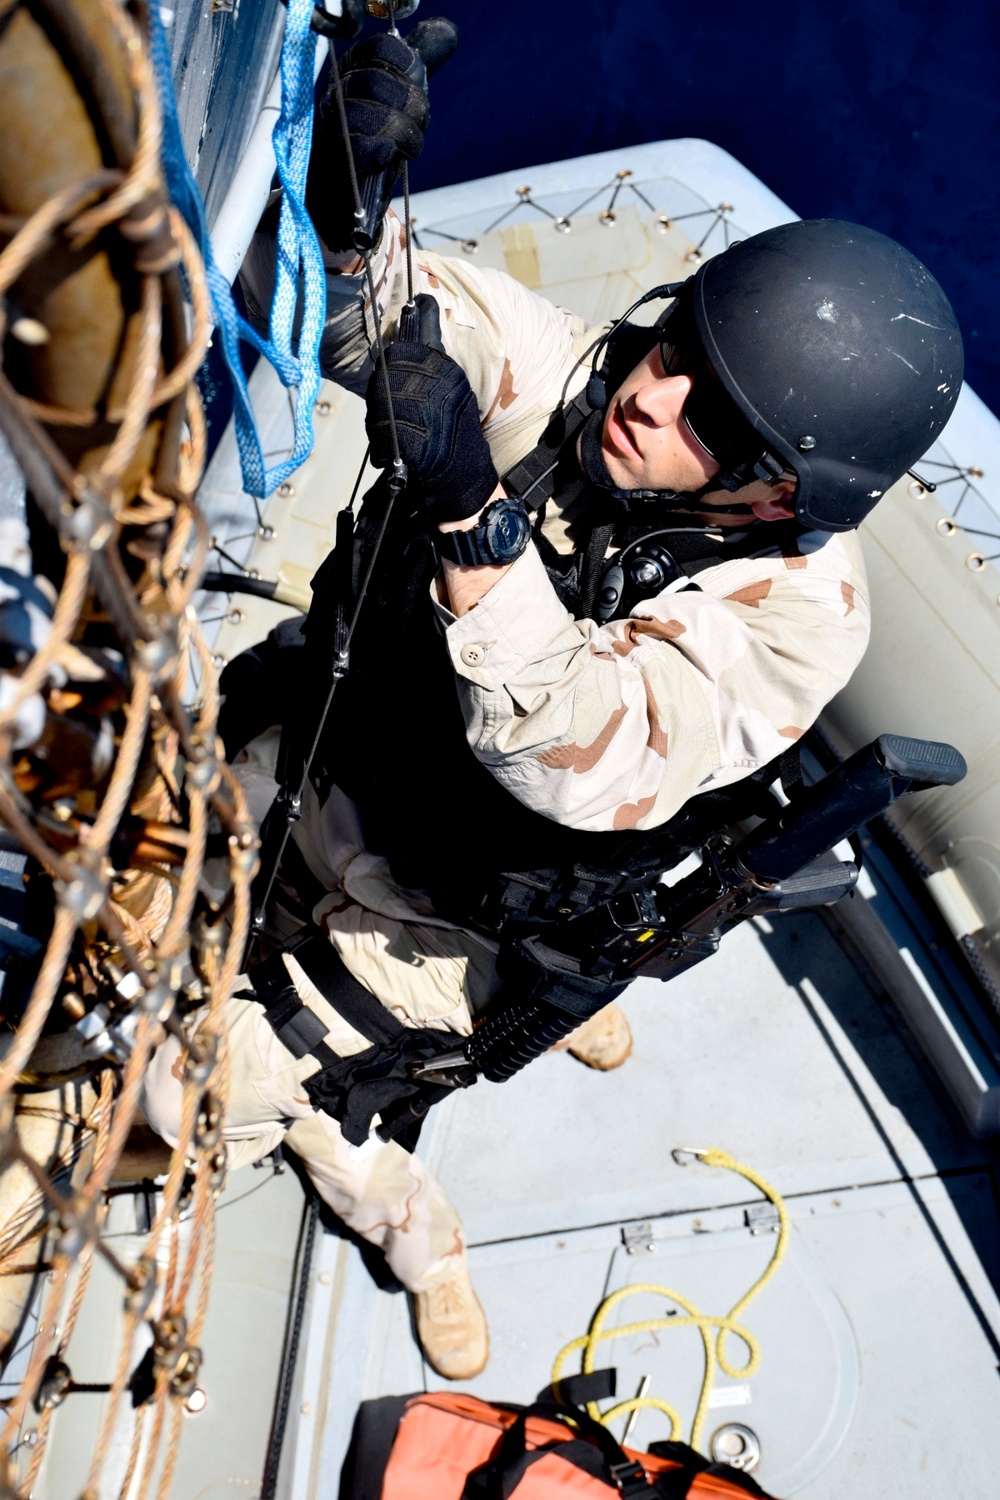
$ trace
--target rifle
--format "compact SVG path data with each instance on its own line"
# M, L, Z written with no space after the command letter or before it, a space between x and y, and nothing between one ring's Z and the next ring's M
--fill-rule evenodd
M725 932L753 915L830 905L854 889L860 865L837 859L830 850L907 793L958 783L968 771L963 756L951 745L888 735L880 736L737 841L724 834L708 842L701 867L671 886L654 879L641 889L617 895L580 918L514 939L501 954L500 972L517 998L501 997L461 1047L414 1065L410 1076L435 1088L467 1087L481 1075L494 1082L506 1080L595 1013L639 975L667 981L715 953ZM378 1128L386 1139L404 1127L411 1103Z

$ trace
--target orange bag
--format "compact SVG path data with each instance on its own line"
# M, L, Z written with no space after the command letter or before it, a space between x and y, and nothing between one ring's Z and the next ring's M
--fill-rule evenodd
M769 1499L749 1476L724 1466L713 1465L682 1443L654 1444L659 1452L647 1453L621 1448L610 1432L579 1409L546 1404L525 1408L497 1406L463 1393L431 1393L408 1401L394 1439L381 1490L381 1500L506 1500L513 1495L519 1500L636 1500L739 1500L749 1494Z

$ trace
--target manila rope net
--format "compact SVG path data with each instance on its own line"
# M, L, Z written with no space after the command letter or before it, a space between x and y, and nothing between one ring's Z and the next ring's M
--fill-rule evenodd
M205 454L205 423L193 378L206 350L211 321L203 264L189 230L166 196L161 169L161 108L147 49L146 12L108 0L0 0L0 269L4 346L0 386L0 429L27 483L35 569L25 586L52 595L51 623L36 649L0 670L0 823L6 848L24 854L28 934L39 939L19 990L5 974L0 1057L0 1302L2 1357L30 1347L22 1378L0 1413L0 1497L28 1497L39 1477L53 1412L74 1385L65 1354L99 1256L121 1281L122 1331L91 1454L81 1454L80 1496L108 1493L107 1459L113 1436L134 1420L127 1470L114 1489L135 1499L170 1491L185 1400L196 1386L213 1256L214 1201L226 1177L221 1124L226 1095L226 1041L220 1013L238 972L247 935L258 835L216 734L217 675L190 604L207 551L206 527L194 501ZM141 1255L125 1265L102 1235L109 1188L134 1129L141 1081L153 1050L169 1032L182 1042L183 1119ZM209 838L228 870L210 901L200 884ZM148 1349L148 1396L130 1417L136 1358ZM199 705L187 707L189 660L200 664ZM32 704L42 732L24 740L24 715ZM18 1439L29 1419L37 1431L31 1447ZM33 1341L23 1333L30 1315L37 1318Z

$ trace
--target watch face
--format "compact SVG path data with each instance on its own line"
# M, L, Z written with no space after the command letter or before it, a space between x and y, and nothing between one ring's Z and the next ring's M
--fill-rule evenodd
M524 551L530 537L530 523L522 505L508 502L498 502L491 510L486 523L486 545L498 563L514 560Z

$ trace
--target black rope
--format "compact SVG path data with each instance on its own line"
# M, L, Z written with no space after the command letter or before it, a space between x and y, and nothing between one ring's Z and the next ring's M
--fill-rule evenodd
M320 1204L318 1196L313 1192L307 1203L302 1223L296 1259L295 1292L286 1329L274 1415L266 1453L259 1500L274 1500L288 1419L310 1281L311 1264L314 1251Z
M410 200L409 175L409 162L404 159L403 168L404 219L404 228L407 286L407 306L411 308L415 307L413 281L412 238Z
M372 247L365 244L365 217L351 144L341 77L337 59L331 48L331 73L343 146L347 153L355 222L354 246L363 263L373 321L375 361L386 399L393 459L386 503L378 531L369 550L367 566L348 622L342 605L338 606L330 684L308 751L302 760L297 790L283 783L268 815L268 821L279 812L285 821L278 835L265 840L261 867L254 882L252 923L244 962L248 961L261 934L265 912L293 825L298 818L312 765L321 741L338 684L348 671L349 650L395 504L407 481L406 466L401 459L372 264ZM352 508L365 466L363 462L348 508ZM395 30L394 9L389 1L390 30ZM362 305L362 318L367 335L367 316Z

